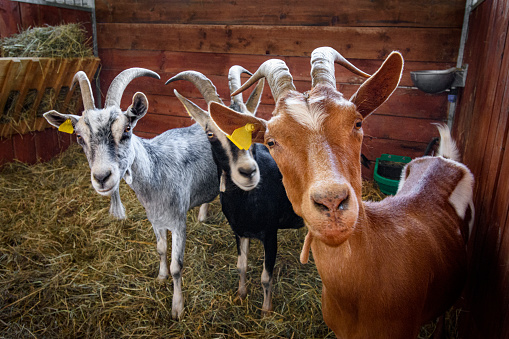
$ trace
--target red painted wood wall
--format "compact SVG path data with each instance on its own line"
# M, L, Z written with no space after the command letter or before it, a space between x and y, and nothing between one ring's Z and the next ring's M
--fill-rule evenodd
M83 23L88 32L92 32L91 25L91 15L87 12L61 8L23 3L7 0L0 0L0 39L20 32L20 30L39 26L79 22ZM34 132L22 135L15 135L9 138L0 138L0 165L16 160L27 163L32 164L38 161L47 161L67 148L73 140L72 136L58 132L52 128L39 132Z
M464 155L464 161L474 173L476 179L474 201L476 209L475 225L472 238L469 244L470 269L470 278L465 292L466 306L462 315L461 338L509 338L509 135L509 2L505 0L485 0L471 13L469 32L466 48L465 61L469 66L467 81L460 100L453 136L458 140Z
M106 0L96 2L98 27L99 56L102 60L101 87L104 92L114 76L126 68L135 66L148 68L159 73L163 79L137 79L127 88L123 103L125 109L135 91L143 91L149 98L149 114L137 124L135 131L140 136L151 137L171 128L187 126L193 123L173 93L174 89L204 107L198 91L189 84L179 82L164 86L166 80L183 70L195 70L203 73L213 81L225 103L230 102L226 75L230 66L239 64L254 72L262 62L270 58L282 58L288 64L298 91L310 90L309 56L314 48L322 46L334 47L357 66L367 72L373 73L393 49L401 51L406 61L401 86L387 103L378 110L364 123L365 139L363 153L372 161L383 152L414 157L423 155L427 144L438 133L431 123L446 120L448 105L446 93L430 95L413 88L409 71L427 69L446 69L455 65L459 45L465 0L421 1L406 0L392 1L352 0L286 1L261 0L215 1L210 0L166 1ZM338 87L348 97L356 91L362 79L337 66L336 73ZM274 102L267 85L258 114L265 118L270 117ZM363 175L371 177L373 167Z

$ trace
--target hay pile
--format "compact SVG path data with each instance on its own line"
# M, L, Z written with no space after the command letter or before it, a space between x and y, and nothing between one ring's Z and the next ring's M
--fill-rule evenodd
M0 57L79 58L93 57L93 51L91 47L91 42L83 25L77 23L55 26L33 27L0 40ZM36 78L30 86L27 94L23 98L18 90L10 90L7 101L0 114L0 124L9 124L17 131L24 129L31 131L35 130L34 119L42 117L43 113L52 109L62 112L75 112L80 104L80 93L79 88L74 91L66 106L65 101L70 88L64 85L58 92L52 87L44 88L42 94L32 87L36 85ZM39 103L37 98L38 94L42 96ZM19 113L16 114L15 110L19 108Z
M82 25L77 23L73 23L56 26L52 26L36 27L27 29L18 34L7 37L0 40L0 57L39 57L62 58L76 58L93 57L93 52L86 31Z
M0 337L60 338L81 337L106 338L128 337L187 338L335 338L323 321L320 302L321 282L314 264L300 265L299 256L305 230L282 230L279 234L279 251L275 269L274 314L262 319L260 313L263 298L260 280L263 257L262 245L257 241L252 241L248 274L248 298L242 303L236 299L238 276L236 269L236 247L232 232L220 210L218 202L214 202L205 224L197 222L197 209L188 212L188 232L183 274L183 290L185 298L185 314L180 322L171 320L172 283L159 284L155 281L159 262L155 247L155 237L143 209L130 188L122 184L121 194L128 216L127 220L119 221L108 215L109 199L99 196L91 187L87 161L78 145L73 145L64 155L48 163L31 166L8 164L0 172Z

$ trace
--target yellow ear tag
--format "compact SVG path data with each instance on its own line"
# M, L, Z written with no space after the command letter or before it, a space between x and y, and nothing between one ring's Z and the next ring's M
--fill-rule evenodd
M64 132L67 133L72 134L74 131L72 123L70 119L67 119L66 121L59 126L58 131Z
M227 134L227 136L238 148L247 150L251 147L252 141L252 133L255 129L255 128L254 124L248 123L245 126L238 128L234 130L231 136Z

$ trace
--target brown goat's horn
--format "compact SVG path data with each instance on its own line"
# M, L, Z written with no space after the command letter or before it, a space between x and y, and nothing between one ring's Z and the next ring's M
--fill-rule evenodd
M281 95L291 90L295 90L295 87L293 83L293 79L285 62L278 59L271 59L264 62L254 74L251 78L246 81L239 89L232 93L232 96L237 95L248 88L261 78L267 78L273 96L276 103Z
M87 110L95 109L95 104L90 83L86 73L82 71L79 71L74 75L71 88L72 88L76 82L79 82L83 103L84 109Z
M231 94L241 87L241 79L240 77L242 73L249 74L251 77L252 73L247 70L243 67L238 65L235 65L230 68L228 75L228 80L230 92ZM243 104L243 97L241 93L238 94L232 97L232 100L239 105Z
M156 73L150 70L142 68L131 68L123 71L115 77L110 86L107 93L105 101L104 107L116 106L120 107L121 98L125 89L130 82L136 78L143 76L149 76L153 78L160 79L160 76Z
M206 76L199 72L193 71L183 71L171 78L165 83L166 85L172 82L180 80L186 80L192 83L200 92L206 101L207 105L211 102L217 102L223 104L217 92L216 88L210 80Z
M318 84L322 84L336 88L335 70L334 63L335 62L343 66L355 74L368 78L370 75L360 70L344 58L341 54L331 47L321 47L314 50L311 55L311 67L312 89Z

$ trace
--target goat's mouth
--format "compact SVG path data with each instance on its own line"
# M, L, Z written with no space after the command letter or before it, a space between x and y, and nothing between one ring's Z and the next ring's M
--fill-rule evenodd
M327 211L326 212L318 210L315 208L308 210L303 213L304 218L309 229L315 238L330 246L338 246L348 239L353 232L358 219L358 210L354 204L345 210Z
M99 194L103 196L111 196L117 186L117 185L108 186L104 187L99 187L99 186L94 184L94 188L98 194Z
M346 241L354 231L354 227L343 227L336 229L322 229L318 230L314 229L311 231L315 239L319 240L329 246L335 247L340 245Z
M231 178L234 184L244 191L248 191L252 190L258 186L260 179L259 171L255 171L257 172L253 173L252 177L247 177L240 175L231 175Z

